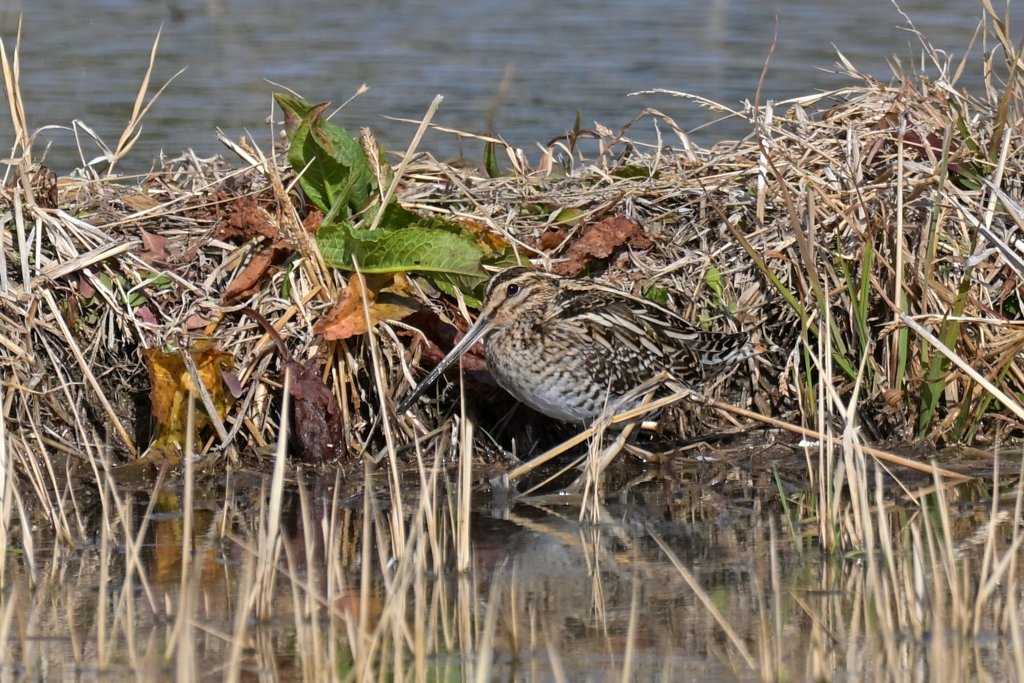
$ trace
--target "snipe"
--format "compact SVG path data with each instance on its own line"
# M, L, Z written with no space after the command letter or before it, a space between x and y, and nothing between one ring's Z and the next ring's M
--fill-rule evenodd
M499 384L521 402L550 417L572 422L589 422L626 393L665 371L691 390L698 391L705 380L758 352L745 333L733 334L700 330L656 303L594 282L554 275L521 267L512 267L493 277L488 283L480 316L461 341L404 400L397 410L403 414L449 365L482 337L488 368Z

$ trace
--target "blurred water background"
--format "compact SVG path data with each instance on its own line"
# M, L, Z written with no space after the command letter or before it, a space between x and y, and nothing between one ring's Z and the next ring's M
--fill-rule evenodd
M912 0L897 7L891 1L698 0L517 0L376 0L308 0L302 4L263 0L0 0L0 36L10 51L22 18L21 87L30 128L84 121L114 147L129 117L157 30L163 29L150 92L186 66L146 117L141 137L121 170L145 171L160 153L175 156L189 147L202 157L225 151L214 136L218 126L233 138L248 133L263 145L270 139L271 80L314 101L344 102L364 83L371 87L333 119L354 133L368 125L387 149L405 149L416 128L383 117L420 118L438 92L446 97L433 122L471 133L493 131L535 158L536 145L570 129L580 108L584 127L599 123L616 130L646 107L657 108L691 131L721 116L666 94L627 96L653 87L692 93L738 108L743 100L752 101L778 23L778 41L761 96L775 101L844 86L850 79L835 72L838 48L857 69L888 82L897 59L905 70L921 70L922 50L900 9L935 47L961 58L985 12L981 0ZM53 129L41 136L52 143L47 165L63 174L81 164L72 133ZM431 132L420 147L441 158L462 155L479 160L482 145ZM732 118L696 132L700 144L746 135L750 124ZM959 86L981 93L983 48L979 37ZM1011 41L1020 39L1024 2L1009 5ZM636 137L654 139L653 123L643 122L633 132ZM0 117L0 140L13 141L7 113ZM99 153L93 142L82 141L87 159ZM1008 8L994 1L998 13Z

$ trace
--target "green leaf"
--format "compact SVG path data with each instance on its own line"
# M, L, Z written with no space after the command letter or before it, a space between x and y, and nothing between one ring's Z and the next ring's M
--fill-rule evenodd
M495 178L500 177L501 173L497 162L495 144L493 141L488 141L485 146L483 163L489 178Z
M367 162L361 145L341 127L319 118L328 104L318 104L309 108L294 132L288 152L288 160L295 172L302 173L300 184L310 201L326 215L346 219L354 213L363 210L376 188L376 179Z
M348 169L349 178L340 201L347 201L354 211L362 210L377 188L377 180L369 164L362 146L357 139L353 138L345 129L330 122L318 119L312 130L314 136L323 149L329 153L333 159Z
M289 139L291 139L302 120L314 105L308 102L302 98L288 93L274 93L274 98L285 114L285 129Z
M474 294L468 294L462 291L462 298L469 308L473 308L478 310L482 308L482 300ZM456 292L458 288L451 284L445 281L436 281L435 284L439 290L451 297L457 298Z
M346 223L323 225L317 233L318 246L326 263L330 266L347 270L355 270L356 262L363 273L411 271L427 274L450 283L469 293L488 277L480 265L485 251L476 241L459 234L443 230L412 226L399 230L359 230Z
M705 280L710 289L714 292L719 299L722 299L724 292L723 278L720 270L713 267L706 271Z
M668 302L668 289L651 284L649 285L644 285L641 290L644 297L653 301L663 306L667 306Z
M615 177L626 179L639 178L647 178L658 179L662 176L660 171L655 171L652 173L650 168L644 166L634 165L627 165L613 170L610 174Z
M572 225L579 222L580 218L587 215L588 211L573 207L563 207L556 210L557 214L557 218L552 218L550 225Z

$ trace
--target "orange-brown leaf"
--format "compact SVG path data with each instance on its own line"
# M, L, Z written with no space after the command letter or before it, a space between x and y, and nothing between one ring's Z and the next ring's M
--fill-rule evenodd
M152 412L158 424L155 444L184 444L187 419L187 399L190 389L198 401L198 396L180 351L166 352L156 349L145 349L143 353L150 378ZM219 416L223 418L226 413L230 399L220 372L231 369L233 361L230 355L216 348L208 341L203 341L188 350L197 369L199 377L207 391ZM209 419L203 411L197 411L196 416L196 430L200 429L209 423Z
M591 260L608 258L615 250L625 245L640 249L648 249L653 245L640 226L623 216L614 216L605 219L598 223L587 227L582 236L567 249L565 256L565 260L555 266L554 270L557 274L574 276L580 273Z
M411 299L401 296L400 292L408 291L408 282L404 276L394 278L390 287L378 288L373 285L380 283L380 278L368 279L365 288L359 275L354 275L350 279L339 300L327 315L316 324L313 332L323 335L326 340L336 340L345 339L365 333L367 329L367 316L364 304L364 295L369 307L369 317L371 325L384 320L401 320L415 311L418 307Z

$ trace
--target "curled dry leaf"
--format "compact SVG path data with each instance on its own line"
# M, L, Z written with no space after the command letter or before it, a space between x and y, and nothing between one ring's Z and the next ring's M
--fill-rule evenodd
M419 309L419 305L412 299L404 295L412 292L407 277L402 273L360 276L354 274L342 293L338 302L324 318L317 322L313 332L323 335L326 340L342 340L367 332L367 315L364 308L364 297L369 306L369 318L372 325L383 320L401 320Z
M343 414L334 395L317 373L294 360L280 335L264 316L250 308L243 308L239 311L253 318L263 327L274 342L283 359L281 378L282 385L286 376L290 375L289 395L293 403L289 444L298 459L304 463L318 465L328 463L343 457L346 453L345 426Z
M190 354L202 383L210 397L219 416L223 418L232 399L224 384L222 373L234 367L231 355L218 349L208 340L200 340L191 349L166 352L159 349L144 349L143 354L150 379L151 390L150 394L153 416L157 423L157 434L146 456L148 460L156 464L180 462L180 452L186 438L187 402L190 390L197 401L199 397L181 354L185 352ZM197 433L211 422L203 410L197 410L195 428Z
M281 263L288 254L287 250L269 246L262 249L254 255L244 269L229 283L224 293L224 301L229 303L243 299L253 294L257 291L266 277L272 274L277 265Z

